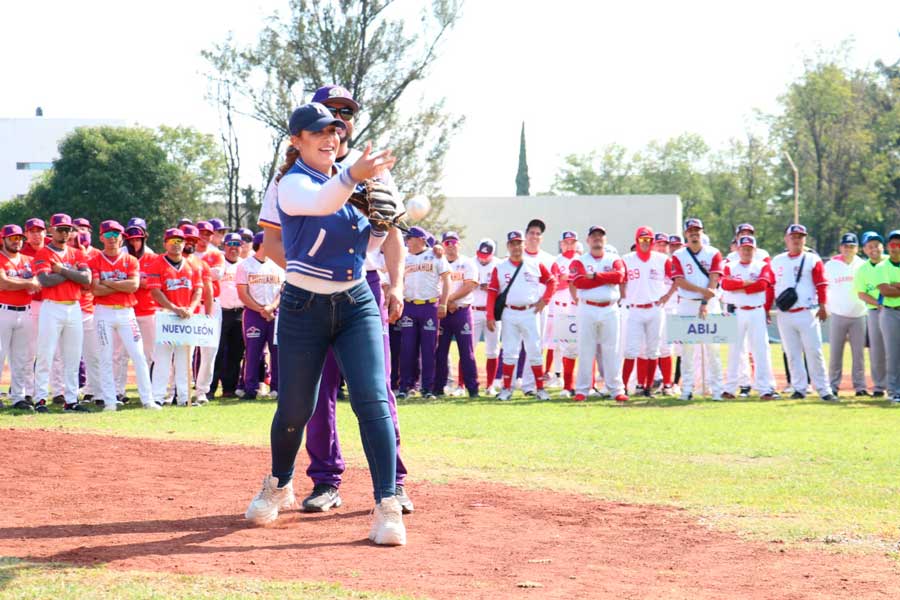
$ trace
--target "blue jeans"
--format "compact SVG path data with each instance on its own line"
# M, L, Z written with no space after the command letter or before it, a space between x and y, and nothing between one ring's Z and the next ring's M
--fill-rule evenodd
M346 292L329 295L316 294L286 283L281 296L277 336L278 341L279 392L276 412L271 426L272 475L278 478L280 486L292 478L297 451L302 441L303 431L315 408L325 357L330 346L347 383L352 409L357 417L363 447L370 469L376 502L395 494L396 466L396 441L386 393L382 325L379 310L368 284L362 282Z

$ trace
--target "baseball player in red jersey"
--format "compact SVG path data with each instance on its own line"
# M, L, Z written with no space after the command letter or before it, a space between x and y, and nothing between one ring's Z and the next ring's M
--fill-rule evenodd
M158 256L147 268L147 286L160 309L171 311L183 319L189 318L199 308L204 292L204 284L202 278L202 269L197 262L189 260L183 253L185 239L183 230L172 228L165 231L164 240L166 253ZM159 404L167 403L166 390L174 354L175 370L175 382L179 405L185 406L190 395L188 387L188 362L193 353L193 346L174 346L164 343L157 343L154 350L155 362L151 380L154 401Z
M606 229L598 225L589 227L587 238L589 252L578 257L571 264L572 283L577 291L576 325L578 334L579 358L575 400L581 402L585 400L592 386L594 361L598 359L602 364L605 383L610 394L619 402L627 402L619 364L620 329L619 314L620 285L625 281L625 266L619 255L606 252Z
M90 285L82 291L79 301L82 310L83 338L81 360L84 367L85 379L82 389L82 401L86 402L96 398L96 402L100 405L101 391L100 383L101 377L99 351L94 314L94 300ZM89 220L83 218L73 219L74 230L69 235L69 245L81 251L87 263L101 251L91 246L91 232ZM61 357L58 352L53 368L61 368Z
M134 292L139 288L140 274L138 260L129 254L121 252L121 237L125 229L113 219L101 222L100 231L104 250L95 254L89 261L92 274L92 288L95 306L95 322L101 367L101 396L104 402L104 411L115 411L117 407L116 387L113 370L113 340L116 335L134 364L139 394L144 407L150 409L161 408L153 400L149 369L143 351L140 333L133 308L136 303Z
M212 292L212 312L206 312L216 320L218 330L221 331L222 313L219 297L221 292L220 283L225 270L225 263L224 254L211 243L215 232L214 226L209 221L199 221L196 225L199 234L199 238L197 242L195 256L208 265ZM200 361L195 388L198 402L205 403L211 388L215 362L218 351L218 346L213 347L199 347Z
M639 365L637 385L642 389L645 396L651 397L665 324L664 305L675 291L674 284L666 285L667 275L671 269L671 260L667 254L652 250L655 238L651 228L644 226L638 228L635 234L635 251L627 254L622 258L626 268L626 283L625 302L630 309L625 331L625 346L622 378L624 384L629 378L637 360ZM639 358L643 348L644 358Z
M729 345L728 365L723 398L734 399L738 393L739 377L738 373L742 351L747 340L756 369L753 386L759 393L762 400L777 399L769 349L769 341L767 329L767 316L774 299L774 275L767 261L754 258L757 243L753 236L744 235L738 238L739 261L726 261L721 282L723 290L729 292L735 301L735 313L738 329L738 341Z
M716 294L719 279L722 273L722 255L716 248L702 243L703 225L699 218L691 218L686 220L684 225L686 245L672 255L670 278L676 282L679 301L677 314L684 316L698 316L705 319L710 312L718 313L720 309ZM706 374L714 400L722 400L721 366L717 344L703 344L701 351L705 353ZM682 344L682 366L684 377L681 400L691 400L694 383L694 351L697 344Z
M78 372L83 340L83 329L81 309L79 301L83 288L90 284L90 272L83 252L67 245L68 237L73 228L71 217L61 213L51 216L52 240L50 244L39 250L33 262L33 269L42 287L43 304L39 319L35 377L36 411L47 412L46 401L48 395L51 364L58 345L62 349L65 411L89 411L78 403Z
M24 231L26 239L21 251L21 255L34 259L38 251L45 246L45 233L46 229L44 221L39 218L29 218L25 224ZM29 352L32 357L36 354L37 340L38 320L42 303L42 295L40 290L32 294L30 316L32 320L32 329L35 334L32 338L31 347ZM33 366L29 369L30 373L26 381L26 399L33 400L34 395L34 373Z
M136 302L133 308L140 332L143 346L144 356L149 367L154 362L155 332L155 315L157 306L148 287L147 271L150 264L156 260L157 255L146 246L146 230L139 226L126 227L124 237L127 247L128 253L139 261L140 280L139 287L134 293Z
M574 373L578 349L578 342L575 309L575 301L568 286L572 276L571 264L580 254L576 251L577 235L574 231L564 231L561 237L560 246L561 252L552 265L551 272L557 279L557 288L550 302L545 333L545 344L548 348L544 372L550 372L555 355L561 359L563 369L562 390L560 397L567 398L574 394Z
M507 233L508 259L497 265L492 274L487 303L487 328L493 332L496 328L494 305L498 295L508 288L505 307L502 315L503 323L501 343L507 350L503 358L503 388L498 395L499 400L509 400L512 394L512 379L518 357L518 349L524 344L537 389L536 396L542 400L549 400L549 395L543 387L543 373L540 322L540 314L552 297L556 289L556 279L543 263L524 254L524 233L518 230Z
M13 408L34 411L32 402L26 398L27 384L33 373L35 330L30 313L31 297L33 293L39 291L40 287L33 275L30 257L21 255L21 251L25 238L21 228L15 224L4 226L0 232L3 247L0 251L0 371L9 355L11 381L10 386L10 395Z

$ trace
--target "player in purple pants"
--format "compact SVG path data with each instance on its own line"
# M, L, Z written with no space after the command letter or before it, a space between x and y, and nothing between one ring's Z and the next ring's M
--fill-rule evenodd
M405 260L404 292L405 300L401 326L401 367L398 398L404 398L415 385L415 366L421 357L422 388L426 398L434 399L435 357L438 323L447 313L447 301L449 293L450 268L445 258L439 257L427 245L428 232L419 227L411 227L407 236L407 254Z
M448 358L451 341L456 338L460 359L460 368L465 386L470 397L478 397L478 384L474 350L473 330L474 326L470 307L473 300L472 292L478 285L478 272L473 259L461 255L458 250L459 236L454 232L446 232L442 237L445 255L451 270L450 281L450 291L447 302L447 315L440 320L440 332L436 355L436 372L433 393L442 396L448 379L449 363Z

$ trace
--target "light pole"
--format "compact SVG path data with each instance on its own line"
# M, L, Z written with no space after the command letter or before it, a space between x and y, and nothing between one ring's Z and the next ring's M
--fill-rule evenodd
M799 175L798 170L791 157L787 151L784 151L784 155L792 168L794 175L794 223L799 223L799 202L798 198L799 190Z

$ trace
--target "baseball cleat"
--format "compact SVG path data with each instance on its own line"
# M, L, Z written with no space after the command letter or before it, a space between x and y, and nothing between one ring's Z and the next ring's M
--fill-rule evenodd
M884 391L875 391L872 393L872 397L879 398L886 396Z
M576 393L574 397L574 401L579 402L585 402L586 398L585 394L580 393Z
M892 403L896 404L900 404L900 393L896 393L898 394L894 394L891 400Z
M572 395L570 391L565 389L562 390L556 395L560 398L564 398L566 399L571 397Z
M197 395L195 398L196 403L201 405L208 404L209 401L206 395L202 393Z
M375 508L373 525L370 531L369 537L375 544L382 545L397 546L406 544L406 530L402 520L402 506L396 497L392 497L382 498Z
M822 399L820 400L827 402L839 402L838 398L835 395L831 394L826 394L820 398Z
M52 403L57 405L61 405L65 404L65 397L62 395L57 395L52 398Z
M92 412L87 407L76 402L72 402L74 403L69 403L65 404L64 409L65 412L85 412L87 413Z
M674 394L672 386L663 386L661 393L665 396L670 396L674 395Z
M47 413L50 411L46 405L46 399L41 399L34 405L35 412L40 413Z
M774 400L774 395L771 393L765 393L760 396L760 400L765 401L767 401Z
M326 512L333 508L338 508L343 504L337 487L327 484L316 484L313 489L312 493L302 501L302 507L304 512Z
M724 400L725 399L731 400L736 398L735 395L729 392L723 392L721 396ZM745 397L747 396L743 396L741 397Z
M739 395L741 398L745 398L749 397L751 390L751 386L741 386L739 391Z
M161 410L162 406L156 402L145 403L142 405L144 409L153 410Z
M497 394L497 399L503 401L510 400L512 395L512 390L509 388L504 388Z
M805 395L798 391L796 391L791 394L790 398L793 399L804 399Z
M12 409L22 410L34 413L35 409L32 403L25 400L20 400L12 405Z
M540 400L545 401L550 400L550 396L548 392L544 389L542 388L543 389L538 389L535 394L538 400Z
M488 396L495 396L497 395L499 391L495 386L491 385L492 386L488 387L485 393Z
M395 496L401 506L403 514L409 514L415 511L413 503L406 492L404 486L400 485L396 485L396 492Z
M693 397L692 392L682 392L680 399L683 401L691 401Z
M856 397L866 397L870 396L870 395L867 390L858 390L854 393Z
M401 391L400 391L395 394L395 398L398 399L403 399L407 398L407 392Z
M238 398L242 398L245 394L245 390L243 389L237 388L234 393Z
M619 394L615 396L615 401L618 402L622 403L626 402L630 399L627 395L623 394Z
M434 393L429 392L424 395L424 399L427 400L436 400L437 398Z
M262 489L251 502L245 514L245 518L258 525L265 525L275 520L279 514L279 510L291 508L296 502L291 480L283 487L278 488L278 479L268 474L263 481Z

